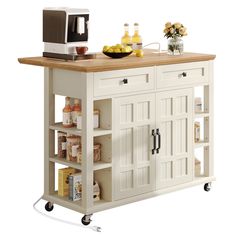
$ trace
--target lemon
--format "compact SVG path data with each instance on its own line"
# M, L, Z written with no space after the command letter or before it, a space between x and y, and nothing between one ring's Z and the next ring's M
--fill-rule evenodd
M129 46L125 46L126 53L127 52L131 52L132 50L133 49Z
M113 48L110 47L107 51L107 52L112 53L114 52Z
M121 51L121 49L119 48L115 48L114 51L116 53L120 53Z
M143 57L144 55L144 54L143 50L139 49L137 50L136 51L136 56L139 57Z
M110 46L105 45L103 48L103 52L107 52L110 47Z

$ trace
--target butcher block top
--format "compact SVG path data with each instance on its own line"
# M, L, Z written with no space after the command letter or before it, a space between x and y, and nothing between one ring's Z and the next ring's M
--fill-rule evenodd
M212 60L215 58L215 55L195 53L187 53L187 52L182 55L176 56L167 55L166 53L158 53L150 49L144 49L144 57L137 57L133 54L127 57L119 59L113 59L106 56L101 53L98 53L96 59L81 60L75 61L66 61L41 57L37 57L19 58L18 60L20 63L45 67L54 68L77 71L86 72L97 72L113 70L125 69L143 67L144 67L173 64Z

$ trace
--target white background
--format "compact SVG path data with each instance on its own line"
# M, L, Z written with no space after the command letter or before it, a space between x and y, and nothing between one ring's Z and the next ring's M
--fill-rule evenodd
M103 228L102 235L139 235L143 234L158 235L179 235L183 236L192 235L235 235L235 216L231 214L236 212L235 196L236 159L235 152L235 110L236 106L235 79L235 26L236 18L232 0L217 1L161 0L132 1L122 0L117 1L105 0L96 1L48 0L35 1L27 0L15 1L10 0L1 3L0 24L1 55L0 59L1 75L0 91L1 101L0 114L1 138L0 203L0 212L1 220L0 235L15 235L93 235L93 231L56 222L37 214L32 208L32 203L43 193L43 68L21 65L17 61L18 57L36 56L41 54L43 50L42 35L42 9L47 6L65 6L90 9L91 29L89 39L89 48L93 51L100 51L104 44L114 44L119 42L123 32L123 23L127 22L131 24L139 22L144 43L158 41L162 42L162 49L166 49L166 41L163 37L163 26L166 21L179 21L187 27L189 35L184 38L185 46L185 51L212 53L217 55L215 63L215 174L218 180L213 183L213 188L211 192L207 193L199 186L151 199L98 213L93 216L93 223ZM79 223L82 215L57 206L51 215L59 217ZM39 209L44 210L44 204L40 204Z

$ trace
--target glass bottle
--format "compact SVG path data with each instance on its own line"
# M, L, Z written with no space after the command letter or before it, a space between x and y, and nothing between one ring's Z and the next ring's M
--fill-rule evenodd
M63 109L63 127L68 128L73 127L72 116L72 110L70 104L70 97L66 97L65 100L65 107Z
M132 47L135 52L138 50L141 50L142 48L142 39L139 33L139 25L138 23L134 23L134 35L132 37Z
M129 25L130 24L126 23L124 25L124 34L121 39L121 44L124 46L132 46L132 39L130 35L129 34Z
M78 125L77 124L77 118L80 113L81 109L79 102L79 99L75 98L74 100L74 104L72 108L72 121L74 126Z

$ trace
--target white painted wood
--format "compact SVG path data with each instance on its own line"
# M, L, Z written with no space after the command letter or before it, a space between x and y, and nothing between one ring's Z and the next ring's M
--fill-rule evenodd
M213 173L213 62L195 62L173 65L91 73L85 73L54 69L45 69L45 150L44 199L84 214L88 214L140 200L199 184L210 182L214 180ZM82 170L82 182L83 186L82 201L73 202L65 198L58 197L55 191L55 162ZM83 111L83 125L81 131L74 128L66 129L60 124L55 124L54 113L54 94L68 96L81 99ZM54 157L55 130L58 130L82 136L82 165ZM194 171L193 148L204 147L204 177L194 178ZM194 114L193 103L193 88L196 84L204 86L204 112L200 114ZM204 118L204 132L205 142L193 143L193 118ZM156 155L151 154L153 144L152 129L159 129L162 136L160 153ZM93 141L102 143L103 149L101 162L93 163ZM93 108L98 108L101 112L101 129L93 129ZM93 202L93 179L98 181L101 188L101 201ZM125 78L129 80L128 84L119 83ZM179 77L180 73L187 72L187 77Z
M65 159L59 158L55 156L54 158L49 158L50 162L52 162L60 164L74 168L80 170L82 170L82 165L75 162L68 161ZM104 161L100 161L98 162L94 162L93 166L93 170L99 170L109 168L113 165L112 164Z
M113 144L113 170L115 174L115 178L113 183L114 191L114 199L119 199L140 194L146 192L154 190L155 186L155 162L154 155L151 154L151 150L153 143L152 131L155 127L155 94L150 94L146 95L142 95L119 98L114 100L114 105L115 109L114 114L115 118Z
M54 131L49 129L49 126L55 122L55 97L52 91L53 85L52 77L53 71L52 69L45 68L44 71L44 194L49 194L54 193L55 189L55 164L49 161L49 156L54 156L55 138Z
M139 68L122 70L111 71L105 72L98 72L94 73L94 96L109 95L118 94L122 94L131 92L136 91L142 91L154 89L154 67L147 67L143 68ZM128 83L127 84L123 83L123 79L127 79Z
M52 73L53 83L53 93L58 95L67 96L74 98L78 98L81 99L84 92L84 87L81 85L85 84L87 76L89 76L90 80L93 80L93 73L88 73L71 71L67 70L57 69L53 69L53 75Z
M192 127L193 123L192 119L193 111L193 100L192 98L193 94L192 89L185 89L181 90L171 90L167 92L161 92L157 94L156 110L157 124L157 128L159 128L161 136L161 146L159 154L157 154L157 189L161 189L167 187L176 185L184 182L191 181L193 177L192 163L193 159L193 151L192 142L188 142L192 139Z
M164 194L173 192L179 190L191 187L198 185L203 185L203 184L215 181L215 177L195 177L192 181L176 185L171 187L165 188L159 190L153 191L135 196L125 198L111 202L107 201L102 201L94 202L94 206L90 209L87 209L87 214L93 213L101 211L112 208L117 207L146 199L158 196Z
M82 130L78 130L76 127L70 128L65 128L62 126L62 122L60 122L49 126L50 129L53 130L65 132L69 134L72 134L80 136L82 135ZM99 136L108 135L112 133L112 131L107 129L100 128L97 128L93 129L93 136L95 137Z
M89 72L81 85L83 89L82 104L82 121L83 119L82 126L82 181L82 207L86 209L92 207L93 203L93 166L93 146L94 148L93 139L93 109L94 111L93 102L93 75Z
M204 110L205 112L209 112L209 117L205 117L204 120L204 137L206 142L209 142L209 146L204 147L204 174L207 176L213 176L214 174L214 137L213 139L214 131L214 91L213 70L213 61L209 61L209 86L205 86L204 89Z
M198 84L201 83L207 83L208 81L209 67L208 62L195 62L191 63L186 63L170 65L157 66L156 69L157 88L170 87L196 83ZM183 73L186 73L186 76L183 76Z

